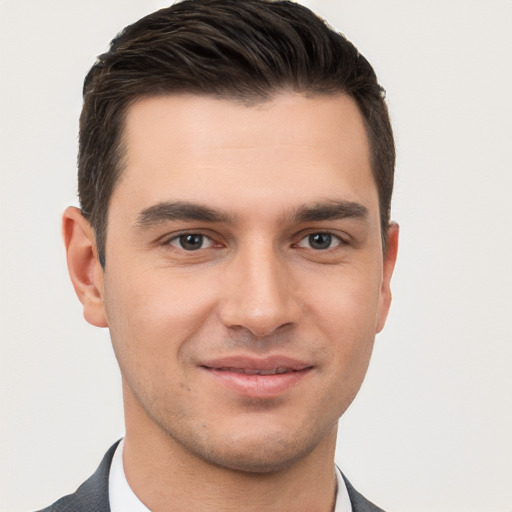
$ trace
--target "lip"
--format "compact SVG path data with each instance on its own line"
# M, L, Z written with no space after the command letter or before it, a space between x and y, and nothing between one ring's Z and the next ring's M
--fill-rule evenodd
M314 367L310 363L283 356L275 356L264 358L243 357L233 356L202 362L199 366L207 372L215 381L241 396L249 398L274 398L284 393L299 384Z

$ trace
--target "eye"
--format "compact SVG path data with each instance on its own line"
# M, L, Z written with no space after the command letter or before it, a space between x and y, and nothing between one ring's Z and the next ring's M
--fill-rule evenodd
M175 237L170 240L168 244L174 247L188 251L195 251L201 249L208 248L213 246L213 241L208 237L206 235L194 233L186 233Z
M303 238L297 245L299 247L310 248L316 250L326 250L337 246L343 243L339 237L329 233L323 232L319 232L310 234Z

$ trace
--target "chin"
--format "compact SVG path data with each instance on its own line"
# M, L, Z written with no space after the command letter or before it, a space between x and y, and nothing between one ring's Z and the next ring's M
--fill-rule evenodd
M307 457L318 445L324 436L312 433L308 436L304 436L304 430L301 437L297 432L293 435L289 430L284 432L278 430L271 432L245 432L245 434L233 434L232 431L228 437L215 439L211 434L204 438L196 439L190 444L186 443L190 438L181 444L197 457L210 464L237 472L266 474L287 470L299 461Z
M211 451L201 454L202 458L211 464L234 471L249 473L256 473L265 474L283 471L291 467L299 460L307 456L311 450L305 450L295 446L284 446L280 443L267 443L269 442L252 447L247 447L235 449L227 449L220 453Z

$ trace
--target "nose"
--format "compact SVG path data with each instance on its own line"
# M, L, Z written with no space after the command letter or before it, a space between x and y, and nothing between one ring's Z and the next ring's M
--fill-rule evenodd
M221 305L220 317L223 324L230 329L240 331L249 331L253 336L261 338L271 335L286 328L290 328L299 321L301 310L297 295L297 290L286 263L272 248L261 248L257 251L253 246L253 250L245 251L237 256L231 263L225 275L225 290L224 299Z

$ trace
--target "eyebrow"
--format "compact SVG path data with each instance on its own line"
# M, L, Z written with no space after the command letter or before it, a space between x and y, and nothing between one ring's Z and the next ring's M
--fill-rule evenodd
M345 201L332 201L324 203L314 203L310 205L304 205L292 213L291 219L298 223L319 221L338 220L347 218L364 219L368 217L369 213L368 209L360 203Z
M180 221L190 221L234 223L234 217L216 209L194 203L177 201L179 202L161 202L143 210L137 215L136 226L140 229L148 228L165 222ZM291 222L299 223L342 219L347 218L365 219L368 215L368 209L359 203L347 201L331 201L323 203L315 203L308 205L304 205L293 211L289 216Z
M187 202L162 202L143 210L137 215L136 226L142 229L166 222L179 220L184 221L223 222L229 222L231 217L217 210L198 204Z

